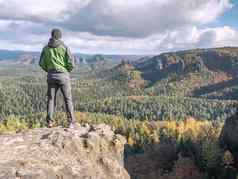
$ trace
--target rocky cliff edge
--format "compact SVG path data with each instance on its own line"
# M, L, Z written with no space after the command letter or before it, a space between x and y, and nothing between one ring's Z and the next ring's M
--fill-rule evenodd
M123 156L125 140L122 136L114 134L109 126L102 124L92 126L86 125L77 127L77 129L71 129L67 130L62 128L42 129L37 129L22 133L11 135L0 135L0 179L128 179L130 178L123 166Z

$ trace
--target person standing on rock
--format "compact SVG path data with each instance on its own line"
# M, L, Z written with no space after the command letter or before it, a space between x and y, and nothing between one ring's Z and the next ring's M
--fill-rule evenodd
M62 32L58 29L53 29L51 32L51 37L47 45L43 49L40 58L39 65L44 71L48 73L47 78L48 89L47 94L48 98L47 103L47 118L46 116L47 125L49 128L53 127L53 114L56 103L56 95L59 88L63 95L67 113L67 117L69 121L69 128L74 128L76 122L74 114L73 104L72 100L71 87L70 73L74 67L74 59L69 49L64 43L61 39L62 37Z

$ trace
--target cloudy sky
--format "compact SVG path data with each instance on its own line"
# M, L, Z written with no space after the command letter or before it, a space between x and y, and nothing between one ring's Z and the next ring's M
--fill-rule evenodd
M0 49L23 50L40 51L43 45L47 44L49 37L50 30L55 26L63 30L63 38L66 44L71 47L74 52L88 53L131 54L157 54L166 51L171 51L184 49L226 46L238 46L238 0L59 0L55 1L43 0L39 1L31 0L0 0Z

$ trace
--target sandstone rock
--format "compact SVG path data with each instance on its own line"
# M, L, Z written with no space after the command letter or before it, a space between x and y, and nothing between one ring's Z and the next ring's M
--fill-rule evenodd
M226 120L221 133L220 138L220 143L222 147L226 150L229 150L233 155L235 159L237 165L238 163L238 112L231 117Z
M106 125L88 126L80 126L76 129L70 129L66 130L62 128L45 129L36 129L28 132L11 135L0 135L0 179L128 179L130 178L123 166L123 156L125 140L122 136L114 134L110 128Z

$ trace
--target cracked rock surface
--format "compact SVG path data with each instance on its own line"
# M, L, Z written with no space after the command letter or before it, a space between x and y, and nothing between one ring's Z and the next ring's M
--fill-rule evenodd
M0 135L0 179L128 179L130 178L123 166L123 159L124 145L126 141L122 136L114 134L114 133L109 126L102 124L89 126L90 125L79 126L75 129L51 128L53 129L37 129L22 133L10 135Z

